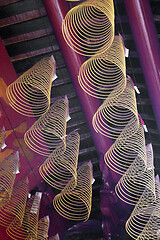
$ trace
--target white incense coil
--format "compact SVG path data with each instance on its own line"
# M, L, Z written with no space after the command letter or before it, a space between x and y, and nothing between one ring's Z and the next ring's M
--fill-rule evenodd
M53 200L53 205L55 209L59 214L68 219L78 221L82 220L83 221L87 221L90 215L91 210L92 194L92 182L93 176L92 169L92 165L89 161L89 163L85 163L80 167L79 168L77 172L77 184L75 188L73 188L75 181L74 176L62 191L60 194L56 195L54 199Z
M146 146L147 160L147 167L143 159L141 159L138 155L136 158L121 178L117 184L115 188L115 191L118 197L123 201L129 204L134 205L137 203L140 197L143 193L146 187L147 187L150 192L150 200L152 195L153 200L154 202L155 196L155 184L154 175L153 156L151 144Z
M8 202L11 196L15 179L16 175L17 165L19 164L19 160L17 152L12 154L11 154L6 158L4 159L2 163L0 163L0 208Z
M119 36L115 36L112 44L110 48L105 50L105 52L100 55L95 54L81 65L79 72L78 80L81 87L85 92L91 96L98 98L105 99L108 97L108 99L114 98L121 94L124 90L126 86L126 73L125 58L123 42L122 38Z
M63 36L67 44L76 52L83 55L90 56L97 52L102 53L105 49L109 48L112 43L114 36L114 9L113 0L88 0L83 2L70 10L66 15L64 20L62 24L62 30Z
M57 189L62 190L70 180L73 177L75 179L75 183L74 187L76 186L77 180L77 168L78 158L80 139L80 135L75 131L66 136L66 148L64 152L65 153L59 154L59 148L55 149L51 154L40 167L39 170L40 174L42 177L48 184Z
M54 149L61 144L61 148L59 148L60 153L62 153L65 149L65 144L66 126L67 112L68 104L66 99L61 99L55 101L46 113L41 116L31 127L25 134L24 136L24 140L28 147L35 152L36 152L41 155L45 156L49 156Z
M99 107L96 113L94 114L92 122L94 128L96 132L100 132L103 136L109 137L115 140L122 131L130 120L132 120L132 131L136 132L138 130L139 124L137 108L135 93L131 80L128 77L126 87L124 90L118 97L114 96L114 98L110 98L110 96L105 100L103 104Z
M30 239L36 239L37 237L38 221L39 215L40 201L40 197L35 195L36 196L33 196L27 201L24 216L23 221L21 226L19 226L19 222L17 218L14 218L14 219L8 227L6 233L12 238L17 240Z
M27 179L25 179L23 180L18 182L16 186L13 189L12 194L10 199L0 210L0 225L6 227L8 227L15 217L16 219L17 217L17 224L20 225L21 225L23 220L25 208L26 206L27 197L28 193L29 183Z
M5 141L6 133L4 127L1 129L0 130L0 151L3 147L4 141Z
M48 238L49 221L49 217L47 216L42 218L41 218L38 223L37 238L36 240L47 240Z
M6 91L7 96L11 107L16 111L23 115L31 117L40 116L46 112L49 108L50 104L50 94L52 82L53 74L54 76L55 66L55 62L53 58L51 57L45 57L37 63L31 68L18 78L16 81L9 85Z

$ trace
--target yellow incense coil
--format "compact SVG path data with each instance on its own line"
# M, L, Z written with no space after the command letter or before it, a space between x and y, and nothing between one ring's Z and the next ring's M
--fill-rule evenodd
M10 225L8 227L6 231L8 235L12 238L17 240L28 239L36 239L37 237L38 222L40 203L40 198L37 193L37 195L33 196L27 201L24 216L23 221L21 227L19 224L19 220L16 218L14 218Z
M66 15L64 20L62 24L62 30L63 36L68 45L76 52L83 55L91 56L99 50L99 55L111 46L114 36L114 9L113 0L88 0L71 9Z
M0 208L9 201L9 200L11 196L15 179L16 175L17 168L19 163L19 156L17 151L16 153L12 154L11 154L6 158L4 159L2 163L0 163Z
M0 128L0 151L3 147L3 145L5 140L6 134L6 130L5 132L4 126L1 130Z
M37 63L31 68L18 78L16 81L9 85L6 91L7 96L11 107L18 112L23 115L31 117L39 116L45 113L48 109L50 105L50 94L52 82L53 75L55 70L55 62L53 58L51 57L45 57Z
M55 101L46 113L41 116L31 127L25 134L24 136L24 140L28 147L35 152L36 152L41 155L45 156L49 156L52 151L58 146L61 145L59 149L60 153L62 153L65 149L66 122L67 116L68 103L66 99L61 99Z
M10 200L1 208L0 213L0 225L6 227L8 227L14 218L16 217L18 221L18 225L21 225L23 220L25 208L26 206L27 197L28 193L29 183L27 179L21 181L19 181L12 191L12 194Z
M49 216L47 216L42 218L41 218L38 223L37 238L37 240L47 240L48 238L49 221Z
M145 163L146 165L146 156L145 143L145 139L143 127L141 123L139 123L139 127L137 132L135 133L133 124L135 124L135 120L134 123L132 119L130 121L123 130L122 132L116 140L105 154L104 159L108 167L119 174L123 175L127 170L137 156L138 155Z
M124 46L122 38L119 36L115 36L112 44L110 48L100 55L94 55L89 59L83 63L81 67L80 67L78 80L80 85L85 92L90 95L97 98L106 99L107 96L108 98L109 99L114 98L121 94L124 90L126 86L126 72L125 59Z
M141 159L138 155L136 158L130 166L126 172L121 178L117 184L115 188L115 191L118 197L123 201L129 204L134 205L137 203L140 197L143 193L145 189L146 185L150 192L150 200L152 195L153 200L154 202L155 196L155 184L154 175L153 156L151 144L146 146L147 160L147 167L143 159Z
M143 239L149 239L147 240L155 239L159 240L160 218L160 183L156 179L155 184L155 189L156 197L154 201L153 200L152 196L150 194L149 188L146 188L142 195L140 199L137 203L129 219L127 220L126 225L126 230L129 235L134 239L142 240Z
M42 177L48 184L57 189L62 190L73 176L75 182L74 187L75 187L77 180L77 168L78 158L80 139L80 135L75 131L66 136L66 148L65 152L60 155L59 156L59 151L58 146L51 154L40 167L39 170L40 174Z
M83 221L87 221L89 217L91 210L92 190L92 178L93 180L92 165L90 161L89 163L85 163L80 167L79 168L77 172L77 184L75 188L73 189L74 183L75 185L75 181L74 176L62 191L60 194L56 195L54 199L53 200L53 205L55 209L59 214L68 219L78 221L82 220Z
M112 98L108 97L104 102L98 109L96 113L94 114L92 122L94 128L96 132L100 132L103 135L109 137L113 139L116 139L118 135L119 135L130 120L132 119L132 131L137 131L139 126L138 114L137 109L135 93L131 80L127 77L127 83L126 87L122 93L117 97Z

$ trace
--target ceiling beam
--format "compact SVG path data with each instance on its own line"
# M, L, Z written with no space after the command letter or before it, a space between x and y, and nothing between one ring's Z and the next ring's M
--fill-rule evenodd
M13 44L22 42L27 41L32 39L36 39L47 35L51 35L53 32L52 28L47 28L45 29L37 30L33 32L31 32L24 34L19 35L4 39L3 38L3 42L5 46Z
M41 55L47 54L48 53L52 53L59 50L59 49L58 45L54 45L46 48L44 48L37 50L36 50L29 52L21 54L11 57L10 56L11 62L15 62L17 61L26 59Z
M1 6L7 5L17 2L21 1L19 0L1 0L0 5Z
M35 19L43 16L46 16L46 12L44 8L39 8L41 9L38 9L30 11L20 14L18 14L14 16L12 16L5 18L0 19L0 28L4 27L9 26L20 23L31 20L31 19Z

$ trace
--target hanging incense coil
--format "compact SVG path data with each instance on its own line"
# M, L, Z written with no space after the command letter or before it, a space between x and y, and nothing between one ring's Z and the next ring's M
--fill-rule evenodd
M149 220L145 226L145 227L141 233L138 237L139 240L148 240L155 239L159 240L160 238L160 196L159 196L156 198L155 207L149 219Z
M54 74L55 68L55 62L53 57L45 57L37 63L31 68L18 78L16 81L9 85L6 91L7 96L11 107L18 112L23 115L31 117L35 117L39 116L43 114L49 109L50 103L50 94L52 82L52 78Z
M5 141L6 133L4 126L1 130L0 128L0 151L3 147L4 141Z
M62 153L65 149L65 144L66 126L67 112L68 104L66 99L61 99L55 101L46 113L41 116L31 127L25 134L24 136L24 140L28 147L39 154L45 156L49 156L52 151L55 150L56 147L60 145L61 146L59 149L59 153Z
M27 179L24 180L20 181L19 181L12 191L12 194L10 200L1 208L0 213L0 225L6 227L8 227L15 217L16 217L19 222L18 221L18 225L21 225L23 220L25 208L26 206L27 197L28 193L29 183Z
M125 173L132 163L137 156L138 155L145 163L146 161L145 139L145 138L142 124L139 121L139 127L137 132L135 133L133 124L135 124L132 119L131 119L122 132L116 140L105 154L104 159L107 166L117 173L122 175Z
M136 132L138 130L139 124L138 114L137 109L135 93L131 80L127 77L127 83L126 87L122 93L117 97L112 98L108 97L104 102L98 109L96 113L94 114L92 122L94 128L96 132L100 132L103 135L109 137L113 139L116 139L130 120L132 120L132 131Z
M160 227L160 183L156 179L155 184L155 189L156 197L154 201L153 200L150 194L149 188L146 188L142 195L140 199L137 203L129 219L127 220L126 225L126 230L129 235L134 239L140 239L138 240L146 239L150 240L151 239L156 239L158 240L158 234Z
M111 46L114 36L114 9L113 0L88 0L71 9L66 15L64 20L62 24L62 30L63 36L68 45L76 52L83 55L91 56L99 50L99 55Z
M23 221L21 227L19 224L19 220L16 218L14 218L14 219L8 227L6 233L12 238L17 240L28 239L36 239L37 237L38 222L40 203L41 197L40 193L36 193L35 196L33 196L29 199L27 201L24 216Z
M38 223L37 238L37 240L47 240L48 238L49 221L49 216L47 216L42 218L41 218Z
M53 200L53 205L55 209L59 214L68 219L78 221L82 220L83 221L87 221L89 217L91 210L92 189L92 178L93 180L92 165L90 161L89 163L85 163L80 167L79 168L77 172L77 184L75 188L73 190L73 187L75 183L75 181L74 176L62 191L60 194L56 195L54 199Z
M90 95L97 98L106 99L107 96L109 99L114 98L121 94L124 90L126 85L126 73L125 58L123 41L121 37L119 36L115 36L112 44L110 48L100 55L93 55L92 57L82 64L82 66L80 67L78 80L80 85L85 92Z
M11 196L15 179L17 170L17 166L19 165L19 156L18 152L11 154L6 158L4 159L2 163L0 163L0 208L9 201L9 200Z
M155 196L155 183L154 176L153 155L153 151L151 145L147 145L146 147L147 161L147 167L143 159L141 159L138 155L136 158L130 166L126 172L121 178L117 184L115 188L115 191L118 197L123 201L129 204L134 205L137 203L140 197L143 193L145 189L146 186L151 191L150 196L150 200L152 195L153 200L154 202Z
M75 187L77 180L77 168L78 158L80 139L80 135L75 131L66 136L66 148L65 152L60 155L59 154L59 150L58 148L54 150L51 154L40 167L39 170L40 174L42 177L48 184L57 189L62 190L70 180L73 177L75 181L74 187Z

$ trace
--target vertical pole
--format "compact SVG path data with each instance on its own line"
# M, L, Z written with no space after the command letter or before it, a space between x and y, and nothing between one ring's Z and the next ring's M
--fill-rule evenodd
M159 129L160 129L160 72L160 49L157 35L155 27L149 2L149 0L124 0L124 2L127 12L130 24L134 38L143 71L151 101L152 105Z
M109 149L113 142L110 138L105 137L99 133L96 133L92 125L92 119L94 114L100 106L101 104L99 100L90 96L85 92L81 88L78 82L79 69L86 59L82 56L73 51L67 44L64 39L62 33L62 23L68 10L69 10L67 4L65 0L43 0L48 16L56 37L62 53L64 59L69 72L78 97L84 114L90 130L96 148L99 154L100 158L100 169L101 169L104 181L104 187L112 191L115 184L118 181L119 177L118 175L108 168L104 162L104 155L108 149ZM110 212L105 212L105 216L111 224L108 224L105 228L105 233L106 237L111 236L115 231L116 227L113 222L118 223L116 222L121 220L117 219L117 210L113 209L114 213L112 217ZM117 198L115 195L115 202L111 205L113 206L117 200ZM110 205L107 206L110 208ZM115 219L115 221L112 220Z

